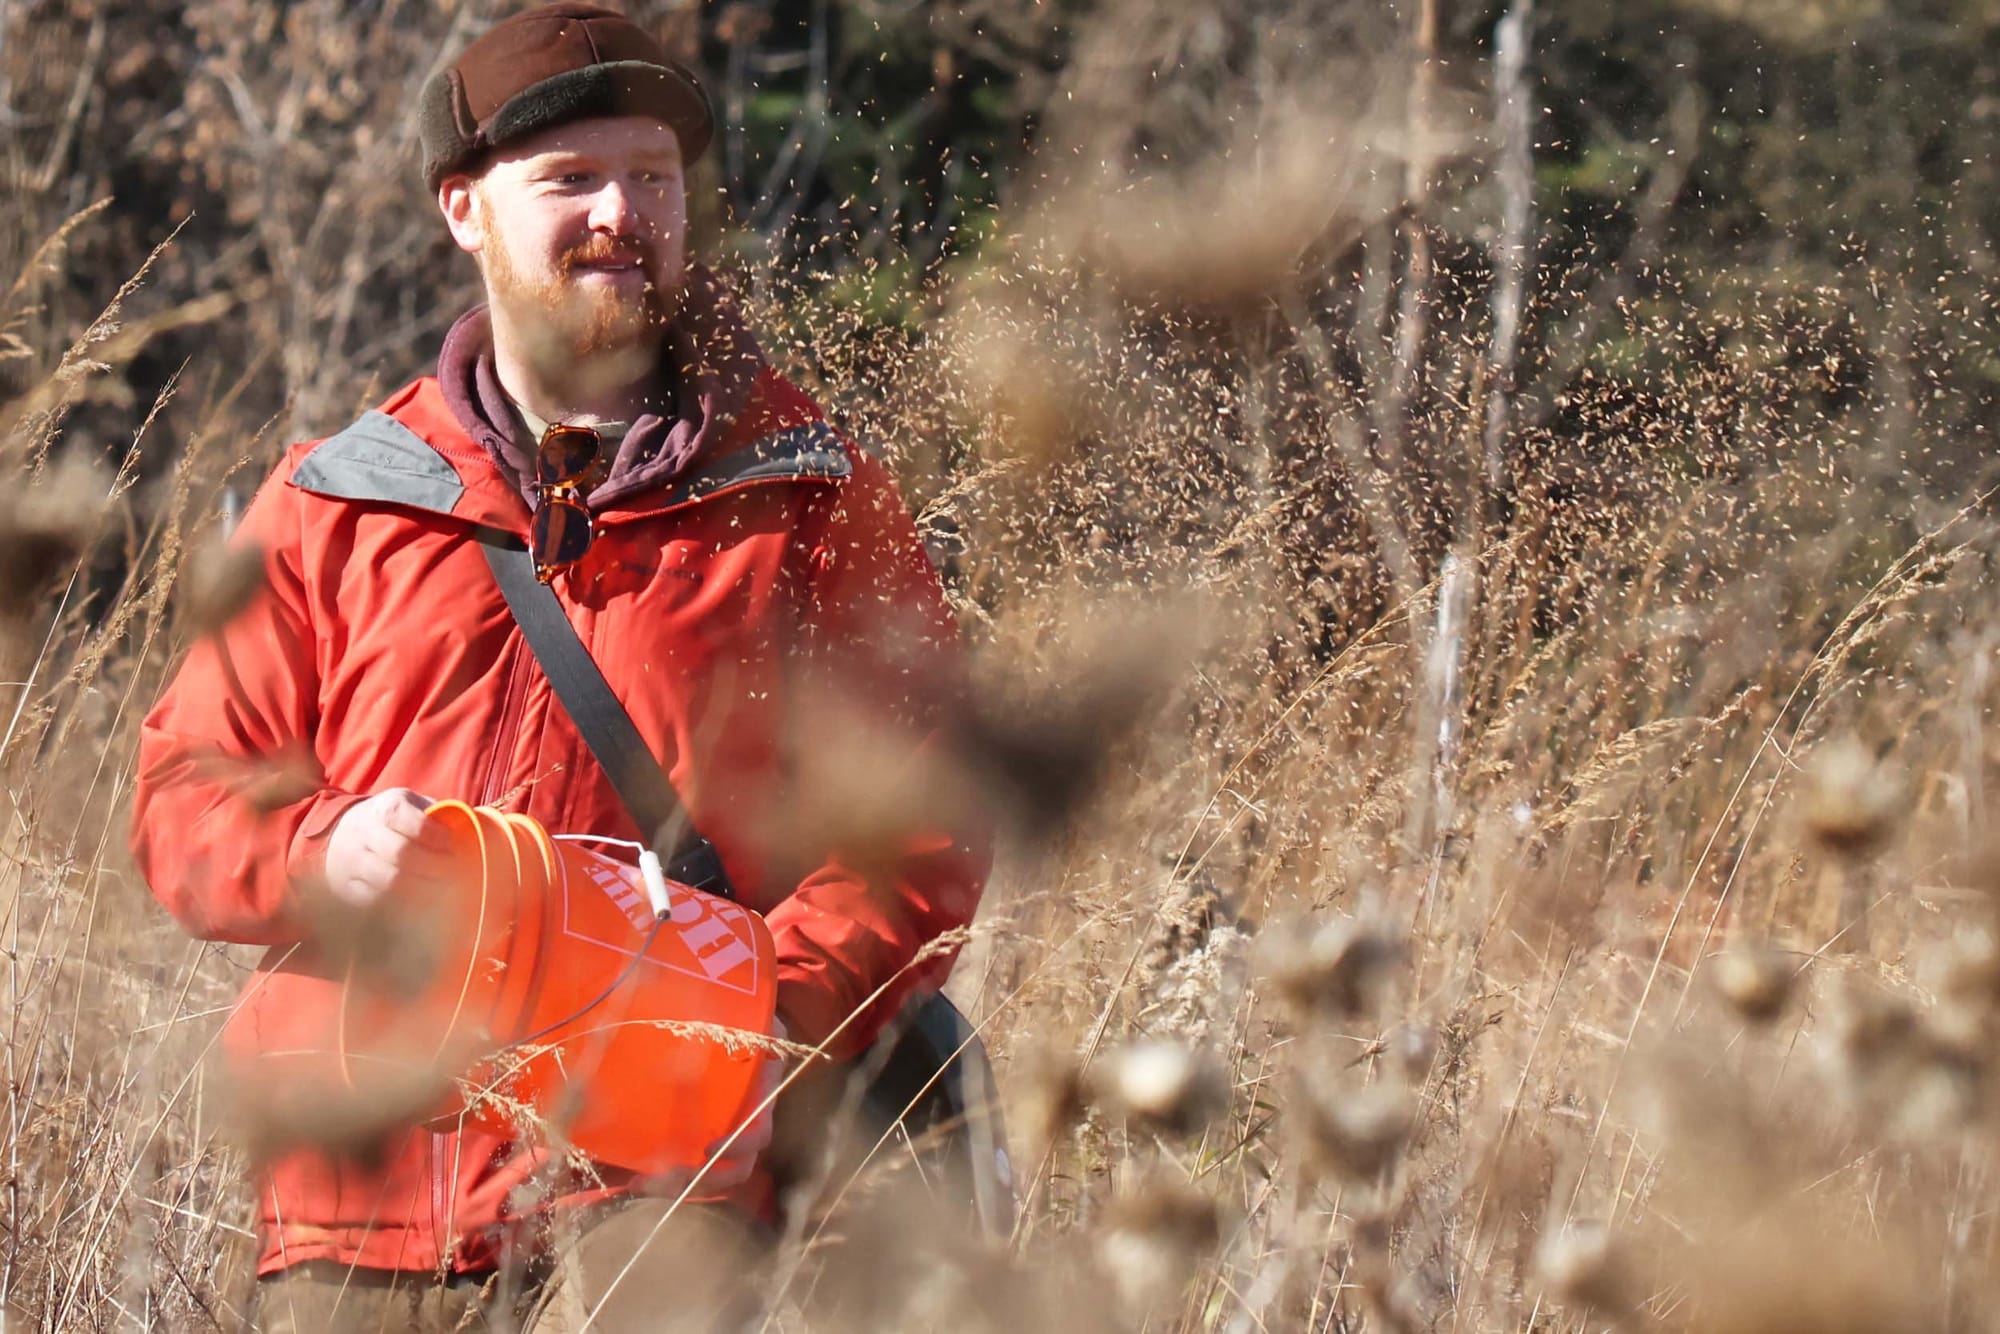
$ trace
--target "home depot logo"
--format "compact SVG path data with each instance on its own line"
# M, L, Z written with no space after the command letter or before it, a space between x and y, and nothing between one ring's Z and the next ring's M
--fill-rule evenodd
M590 878L625 914L636 930L643 933L652 925L652 914L641 888L607 864L593 862L587 869Z
M732 977L746 964L754 965L756 954L739 932L742 909L721 899L668 882L671 911L668 927L701 973L710 981L751 990L756 983L754 966L746 978ZM652 911L635 868L593 857L586 866L590 881L616 905L642 939L653 924ZM676 959L648 955L650 961L686 972ZM598 941L630 954L635 942Z

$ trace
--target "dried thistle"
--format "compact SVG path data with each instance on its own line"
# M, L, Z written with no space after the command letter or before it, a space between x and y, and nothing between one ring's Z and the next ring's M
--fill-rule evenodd
M297 892L307 940L325 966L336 976L350 976L355 983L395 1001L409 1001L422 995L436 976L443 960L444 939L440 921L432 914L416 910L388 896L364 905L356 904L317 885L305 885Z
M1989 833L1978 836L1960 872L1961 881L1981 896L1982 917L1991 928L2000 929L2000 840Z
M1964 1126L1978 1113L1983 1096L1982 1070L1986 1059L1985 1027L1947 1008L1922 1012L1903 998L1858 984L1842 991L1829 1028L1829 1055L1836 1088L1853 1109L1874 1118L1893 1136L1925 1138Z
M1029 1144L1046 1148L1082 1118L1087 1107L1081 1072L1074 1056L1066 1052L1060 1056L1044 1051L1027 1055L1017 1066L1007 1084L1013 1104L1009 1118L1020 1127Z
M758 831L776 864L798 874L821 862L832 848L865 875L893 875L909 852L911 837L925 828L960 828L979 801L975 783L955 757L923 749L917 732L899 715L898 702L863 698L857 692L799 682L798 721L787 737L796 781L784 800L770 802L757 817ZM853 781L861 772L871 776L868 782Z
M1168 1135L1193 1135L1227 1110L1231 1091L1227 1072L1212 1052L1165 1041L1146 1041L1109 1053L1102 1063L1093 1069L1089 1087L1094 1098L1136 1123Z
M1141 1309L1175 1296L1197 1271L1198 1261L1215 1247L1222 1231L1218 1206L1211 1197L1178 1180L1160 1177L1113 1201L1097 1245L1097 1257L1129 1305Z
M1850 984L1840 990L1829 1028L1832 1049L1842 1066L1857 1079L1866 1079L1908 1051L1916 1039L1920 1027L1915 1009L1904 999L1873 987Z
M1899 1235L1845 1236L1826 1227L1823 1213L1795 1202L1732 1234L1725 1245L1712 1240L1689 1255L1675 1273L1693 1300L1692 1319L1682 1327L1704 1334L1927 1334L1985 1329L1983 1293L1956 1311L1950 1284L1939 1282L1928 1257Z
M1781 952L1766 947L1749 946L1728 949L1713 960L1711 976L1718 991L1739 1016L1748 1023L1768 1024L1781 1013L1794 988L1800 969L1794 961Z
M1807 831L1818 844L1844 857L1858 858L1878 848L1889 834L1903 802L1903 785L1854 738L1845 735L1817 748L1807 767L1808 787L1802 810Z
M1065 660L1042 681L1014 681L983 692L954 719L954 751L963 766L1030 837L1044 837L1069 823L1103 788L1118 749L1163 699L1173 680L1173 670L1187 659L1187 625L1199 618L1187 613L1171 624L1162 617L1101 615L1101 619L1062 654Z
M1438 1053L1438 1034L1436 1029L1427 1024L1413 1023L1400 1024L1387 1038L1388 1051L1407 1078L1415 1082L1421 1081L1430 1071Z
M1124 292L1149 300L1214 311L1240 310L1287 288L1313 253L1338 248L1361 234L1379 203L1362 187L1369 155L1354 135L1355 112L1300 104L1261 123L1256 134L1181 171L1137 176L1110 170L1069 194L1070 205L1045 219L1052 241L1085 268Z
M1614 1322L1636 1310L1642 1297L1627 1264L1604 1224L1594 1220L1577 1220L1545 1231L1536 1246L1535 1268L1543 1283L1560 1302L1582 1306Z
M958 341L964 349L961 371L972 404L999 427L998 435L1007 454L1039 467L1058 459L1080 437L1095 427L1099 414L1072 359L1061 355L1053 329L1057 318L995 287L964 298L954 316Z
M0 500L0 568L7 572L0 584L0 615L19 615L33 606L50 580L77 560L90 541L109 503L110 481L99 469L81 461L66 461L49 468L37 483L9 488Z
M311 797L324 787L324 772L314 756L301 745L246 763L242 772L231 776L239 785L235 790L259 815L267 814Z
M1941 1005L1989 1018L2000 1004L2000 940L1990 928L1980 927L1957 936L1945 950L1939 989Z
M314 1073L296 1076L288 1073L280 1062L273 1060L267 1076L237 1084L230 1099L235 1123L252 1160L264 1161L290 1149L301 1147L379 1167L396 1138L451 1104L459 1061L442 1058L406 1066L381 1061L351 1080Z
M1402 946L1383 932L1347 917L1322 923L1297 923L1264 932L1261 954L1265 972L1279 1000L1302 1023L1329 1016L1346 1020L1378 1014L1404 953Z
M1397 1163L1414 1128L1415 1105L1408 1088L1388 1080L1361 1087L1314 1074L1302 1079L1290 1106L1295 1139L1305 1169L1311 1177L1329 1177L1348 1182L1372 1182L1384 1178Z
M259 545L245 542L229 543L214 540L191 551L182 575L183 600L189 619L198 634L215 634L245 611L266 582L265 553Z

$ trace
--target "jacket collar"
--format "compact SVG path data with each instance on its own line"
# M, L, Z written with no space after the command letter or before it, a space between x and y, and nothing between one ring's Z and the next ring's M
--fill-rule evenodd
M457 419L436 379L427 378L410 385L379 408L309 449L293 470L290 483L316 495L347 501L394 505L519 534L527 528L528 505ZM605 517L614 520L662 512L744 486L773 483L834 481L849 476L852 467L844 444L799 392L768 370L759 380L748 410L719 448L665 486L638 497Z

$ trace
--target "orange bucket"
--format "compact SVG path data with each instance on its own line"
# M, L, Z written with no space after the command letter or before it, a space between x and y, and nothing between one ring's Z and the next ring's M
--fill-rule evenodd
M696 1165L751 1112L762 1053L742 1046L735 1033L771 1034L775 1011L775 949L762 917L728 900L664 880L649 888L641 871L567 839L553 838L531 817L440 801L427 812L450 836L458 872L448 884L396 904L438 944L435 966L415 994L394 995L347 978L340 986L336 1033L327 1042L298 1041L296 1011L286 1022L291 1056L331 1055L339 1080L351 1087L374 1067L409 1069L476 1062L464 1081L469 1095L449 1111L508 1134L559 1135L593 1160L647 1174Z

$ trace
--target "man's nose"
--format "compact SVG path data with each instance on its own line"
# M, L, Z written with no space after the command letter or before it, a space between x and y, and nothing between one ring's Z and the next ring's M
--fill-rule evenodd
M594 197L588 221L593 230L614 235L629 235L637 230L639 218L629 195L622 186L615 182L608 182Z

